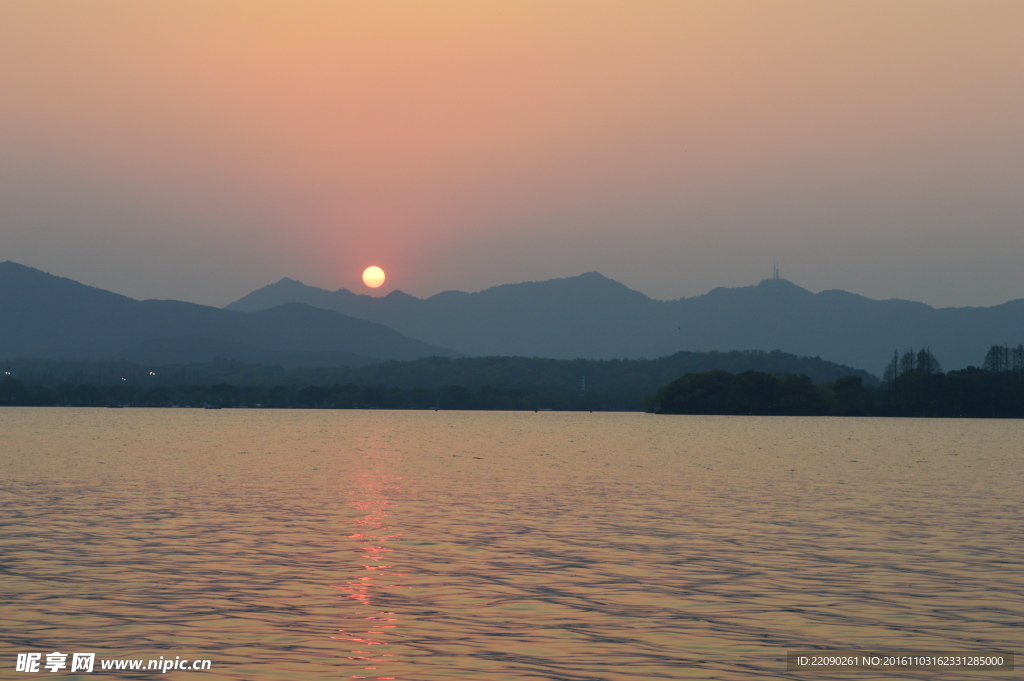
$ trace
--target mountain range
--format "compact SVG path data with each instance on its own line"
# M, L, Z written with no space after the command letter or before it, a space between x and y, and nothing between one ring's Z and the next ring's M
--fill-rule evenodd
M475 293L451 291L420 299L397 290L378 298L345 290L329 291L286 278L251 293L226 307L234 311L259 311L295 301L383 324L409 336L472 356L506 355L566 359L658 358L683 350L780 350L802 356L817 357L881 374L895 350L929 347L947 370L980 364L990 346L1024 342L1024 300L1019 299L991 307L935 308L922 303L900 300L876 300L839 290L814 293L783 279L768 279L755 286L713 289L705 295L668 301L654 300L595 272L568 278L497 286Z
M398 291L379 297L316 288L288 278L252 292L224 309L173 300L137 300L7 261L0 264L0 359L120 359L153 364L190 364L222 359L286 367L358 366L389 360L410 360L427 357L514 356L559 359L655 359L686 351L780 350L799 356L814 357L880 374L897 349L929 347L947 370L981 364L988 347L1024 341L1024 299L989 307L939 308L903 300L875 300L838 290L813 293L783 279L768 279L755 286L714 289L705 295L668 301L655 300L595 272L554 280L497 286L475 293L448 291L423 299Z
M296 302L250 313L172 300L137 300L7 261L0 264L0 358L107 359L120 358L157 364L201 362L219 358L286 366L362 365L388 360L408 360L431 356L458 357L460 353L409 338L381 324Z

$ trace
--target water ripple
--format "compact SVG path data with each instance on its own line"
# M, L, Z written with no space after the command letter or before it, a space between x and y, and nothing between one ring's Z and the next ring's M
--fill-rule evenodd
M1020 644L1024 604L1021 424L1016 422L712 417L664 418L633 414L532 414L271 411L0 409L6 440L0 456L0 575L1 663L12 671L16 652L88 651L119 658L182 657L214 660L204 678L261 679L301 678L567 680L792 678L783 664L786 650L1012 650ZM857 674L857 678L967 679L978 675L949 670ZM118 678L152 678L144 673L116 672Z

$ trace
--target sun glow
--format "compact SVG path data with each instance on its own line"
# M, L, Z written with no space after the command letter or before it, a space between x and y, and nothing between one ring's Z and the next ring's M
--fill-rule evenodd
M384 272L379 266L370 266L363 271L362 278L365 285L371 288L379 288L384 282L386 277Z

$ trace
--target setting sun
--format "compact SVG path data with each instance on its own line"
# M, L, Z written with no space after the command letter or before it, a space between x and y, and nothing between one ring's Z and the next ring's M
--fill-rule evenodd
M365 285L371 288L379 288L384 282L386 277L384 272L379 266L370 266L363 271L362 278Z

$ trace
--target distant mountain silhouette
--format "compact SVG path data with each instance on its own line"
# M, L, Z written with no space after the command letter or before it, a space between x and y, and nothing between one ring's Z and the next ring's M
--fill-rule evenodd
M379 299L342 289L333 292L285 279L256 291L227 306L231 310L258 310L296 301L384 324L407 335L474 356L503 355L536 356L562 359L658 358L683 350L780 350L802 356L819 357L880 374L895 349L929 346L947 370L980 363L991 344L1024 342L1024 299L986 308L933 308L922 303L899 300L879 301L835 289L814 294L783 279L768 279L755 286L715 289L702 296L659 302L595 272L568 278L499 286L476 293L444 292L422 300L397 290Z
M37 358L101 359L118 357L156 363L202 362L217 358L295 366L356 365L391 359L406 360L432 356L457 357L459 353L411 339L383 325L300 303L292 303L253 313L235 311L177 301L157 300L139 301L8 261L0 264L0 358L32 357Z

